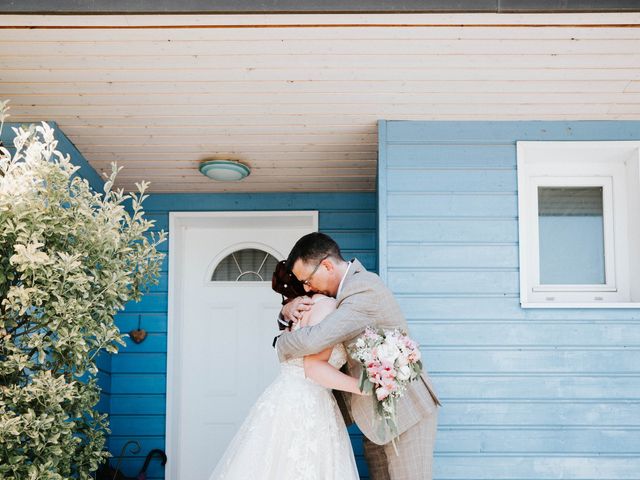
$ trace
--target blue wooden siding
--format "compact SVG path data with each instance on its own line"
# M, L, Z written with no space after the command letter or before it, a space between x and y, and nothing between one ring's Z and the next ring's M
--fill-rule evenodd
M440 415L434 476L438 479L583 479L640 479L640 310L612 309L523 309L519 306L516 140L640 140L640 122L422 122L384 121L379 123L379 271L398 297L416 338L421 342L428 367L444 405Z
M166 258L160 283L138 303L130 303L116 319L121 331L126 332L137 327L139 314L144 329L148 330L148 338L138 346L131 342L111 359L111 434L109 442L109 450L116 456L126 441L133 439L140 441L142 449L139 455L128 455L123 462L123 469L130 475L136 474L142 463L144 454L154 448L165 448L165 423L167 324L167 264ZM337 240L347 258L358 257L369 270L377 271L377 220L376 197L375 193L333 194L327 193L311 194L276 193L272 194L174 194L152 195L145 203L146 215L156 221L155 229L168 231L169 211L224 211L319 210L319 229ZM360 470L366 474L362 455L361 438L356 430L351 431ZM154 461L149 470L152 478L164 478L158 461ZM169 246L166 242L161 249L166 252Z

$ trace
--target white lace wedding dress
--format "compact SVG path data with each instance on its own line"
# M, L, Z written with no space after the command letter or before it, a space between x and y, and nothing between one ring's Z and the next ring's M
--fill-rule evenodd
M303 358L282 362L280 374L261 395L208 480L355 480L359 478L349 437L341 414L331 391L304 377ZM339 369L346 361L346 351L340 343L333 350L329 363Z

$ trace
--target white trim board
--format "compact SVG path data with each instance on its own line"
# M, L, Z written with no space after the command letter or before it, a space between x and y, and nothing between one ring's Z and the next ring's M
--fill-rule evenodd
M462 13L426 14L387 13L377 14L346 13L334 14L217 14L187 15L175 14L171 15L151 14L115 15L0 15L0 23L5 26L14 27L55 26L82 25L86 27L120 27L183 26L281 25L298 26L326 24L339 26L368 25L378 26L391 25L404 25L411 26L420 24L439 25L497 25L508 26L531 25L590 25L617 24L624 26L640 23L640 12L593 12L591 13L538 13L534 14L504 13Z

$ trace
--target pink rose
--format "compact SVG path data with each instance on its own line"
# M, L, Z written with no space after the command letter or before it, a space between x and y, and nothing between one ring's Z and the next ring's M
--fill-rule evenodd
M398 386L394 379L384 379L383 377L381 388L384 388L387 392L391 393L396 391L398 388Z
M382 366L381 367L380 372L383 378L391 378L391 379L395 378L396 374L395 370L391 364L387 362L383 362Z
M404 342L405 346L409 349L414 350L418 347L417 346L416 342L415 342L408 337L404 337Z
M367 366L367 372L369 377L380 377L381 372L380 371L380 364L377 362L370 362Z

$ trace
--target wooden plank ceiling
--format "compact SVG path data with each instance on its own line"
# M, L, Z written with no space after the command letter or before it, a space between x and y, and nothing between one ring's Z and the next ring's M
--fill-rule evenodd
M437 120L519 120L640 119L640 13L513 15L478 14L438 15L241 15L40 16L0 15L0 99L11 98L11 121L55 120L97 171L108 171L113 160L124 166L118 185L129 189L142 178L151 181L151 192L375 191L378 119ZM197 170L202 159L237 159L251 166L252 174L240 183L219 183L206 179Z

